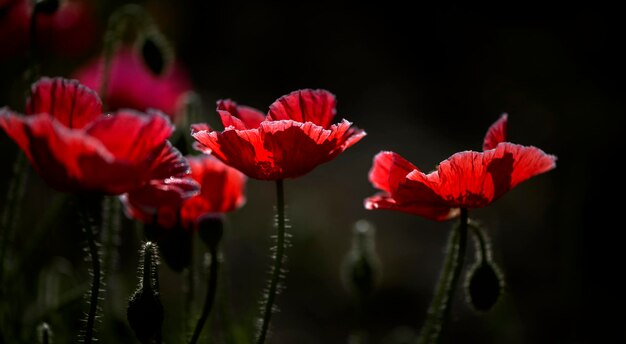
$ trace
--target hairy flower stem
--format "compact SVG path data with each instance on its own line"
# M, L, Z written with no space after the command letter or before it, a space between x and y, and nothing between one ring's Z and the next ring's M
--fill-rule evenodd
M89 298L89 307L83 341L84 344L91 344L94 340L94 327L98 305L99 293L101 286L101 278L100 254L95 237L95 225L93 216L90 212L91 209L85 209L83 214L84 218L84 229L86 236L90 258L92 265L92 280Z
M489 245L489 239L487 235L484 231L478 224L473 221L469 220L468 223L468 228L472 230L475 239L479 260L480 262L485 261L489 261L491 258L491 253Z
M195 344L199 338L205 323L211 311L215 298L217 287L219 264L219 260L217 252L217 247L209 247L210 261L209 274L206 297L201 315L196 325L190 344Z
M464 262L467 239L468 223L468 213L467 209L461 209L460 221L458 226L455 227L449 238L447 249L447 254L443 269L437 284L436 292L427 312L427 318L422 328L417 343L422 344L440 343L440 336L443 331L450 316L451 307Z
M283 180L276 180L277 200L277 221L276 226L277 230L276 247L274 258L274 264L272 270L269 288L267 292L266 299L261 326L256 342L258 344L264 344L266 339L271 317L273 311L275 298L277 293L279 281L280 280L284 261L284 253L286 244L285 237L285 208L284 201Z

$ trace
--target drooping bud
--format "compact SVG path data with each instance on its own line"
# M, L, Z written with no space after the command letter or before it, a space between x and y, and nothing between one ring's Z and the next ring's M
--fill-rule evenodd
M58 9L59 7L59 0L38 0L36 1L35 2L35 6L33 12L34 13L54 14Z
M158 254L156 245L151 242L146 242L142 248L139 270L140 276L140 281L137 289L130 299L127 311L127 319L136 336L141 343L150 343L154 340L160 342L164 312L162 304L160 300L159 292L157 266L158 266Z
M212 249L216 249L219 244L223 235L224 230L223 217L221 214L216 213L214 214L206 214L199 217L196 224L199 236L208 247Z
M468 227L472 231L475 241L476 259L474 264L469 269L466 275L465 286L466 300L476 311L483 312L488 311L495 306L504 288L504 277L497 265L492 260L493 255L491 241L485 229L480 223L473 220L468 220Z
M43 344L48 344L52 343L51 339L52 335L52 332L49 326L46 322L42 322L37 328L37 333L38 343Z
M138 45L138 49L143 61L151 72L158 76L163 75L164 73L173 61L173 51L166 39L156 28L152 28L144 33L139 40Z
M483 260L474 265L469 271L466 278L466 292L467 302L476 310L482 312L488 311L494 307L503 291L504 287L504 278L495 263L487 260Z
M352 247L343 260L341 273L343 282L346 288L360 298L365 297L371 294L375 288L380 278L380 262L375 250L375 229L372 223L365 220L360 220L355 225L353 231Z

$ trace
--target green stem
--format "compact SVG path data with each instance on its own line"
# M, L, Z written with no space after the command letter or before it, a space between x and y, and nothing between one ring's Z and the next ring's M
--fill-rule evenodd
M449 318L452 304L455 292L463 266L467 239L468 215L467 209L461 209L461 212L459 225L455 227L449 238L447 249L447 254L443 270L438 281L435 295L428 309L427 318L421 331L417 342L420 344L440 343L440 336L444 329Z
M92 265L92 281L89 302L89 310L88 310L86 326L83 343L90 344L94 341L94 326L98 305L99 293L101 285L101 277L100 256L97 244L96 243L94 230L95 226L92 216L87 211L85 215L86 219L84 228L87 240L90 257Z
M257 344L264 344L265 342L270 322L273 311L275 298L277 293L279 281L280 280L284 261L285 241L285 208L284 201L283 180L276 180L277 200L277 228L276 247L269 289L266 296L266 301L260 331L256 341Z
M192 252L190 261L189 266L185 269L186 277L186 283L183 290L185 297L184 307L183 312L184 323L183 340L186 340L186 336L191 325L191 319L194 301L195 291L195 272L194 265L196 258L194 255L195 251L196 251L194 246L195 242L192 237Z
M6 254L13 238L13 233L17 223L19 206L22 200L24 194L27 174L28 172L26 168L27 160L24 154L20 150L13 167L13 177L9 186L7 194L6 203L0 219L0 292L4 285L4 273L7 263Z
M210 261L209 275L206 298L200 318L199 318L192 337L190 344L195 344L199 338L202 331L204 325L209 315L211 310L214 303L217 287L219 265L219 261L216 247L209 247Z
M473 221L469 220L468 225L469 229L471 229L474 236L479 254L479 261L490 261L491 257L490 251L488 246L489 240L487 235L479 225Z

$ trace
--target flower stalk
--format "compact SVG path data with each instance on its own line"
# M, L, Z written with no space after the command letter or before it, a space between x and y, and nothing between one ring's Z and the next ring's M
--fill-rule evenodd
M217 287L218 275L220 262L219 261L217 246L209 246L208 250L210 257L209 275L208 279L207 292L205 299L205 301L200 318L198 320L191 339L190 344L194 344L197 343L205 323L212 309L215 299Z
M286 246L285 233L285 207L284 200L283 179L276 180L277 202L277 216L276 227L277 231L276 240L276 244L274 256L274 264L272 268L271 277L269 288L265 297L265 304L261 324L257 338L256 343L261 344L265 343L274 307L275 298L278 290L278 285L281 278L284 260L284 254Z
M92 281L89 296L89 307L87 315L85 330L83 336L83 343L90 344L96 340L94 337L94 327L98 309L99 291L100 293L102 279L101 262L100 254L97 242L96 241L96 225L89 205L85 205L82 216L83 224L83 228L87 241L87 249L92 266L91 267Z
M450 236L447 247L447 254L443 270L438 281L435 295L428 309L425 323L421 330L417 343L422 344L439 343L441 338L441 334L444 330L450 316L451 307L458 282L460 277L464 262L467 241L468 221L468 210L462 207L461 211L459 224L454 229Z

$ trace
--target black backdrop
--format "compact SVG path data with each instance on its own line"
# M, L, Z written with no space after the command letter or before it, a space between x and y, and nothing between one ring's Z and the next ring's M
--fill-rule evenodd
M377 226L378 249L383 265L383 280L369 307L368 324L375 342L384 342L397 327L419 329L443 258L441 253L450 225L390 212L364 211L361 200L375 192L366 179L372 156L381 150L394 150L427 171L454 152L480 148L485 130L503 112L509 113L510 141L539 147L558 157L557 169L524 183L488 208L472 213L486 224L492 236L495 254L507 276L507 295L492 314L476 315L457 299L448 341L452 343L607 343L624 342L623 284L619 281L623 268L620 216L623 195L621 142L624 126L624 82L623 25L615 8L532 5L525 3L476 7L439 6L432 4L295 2L290 4L189 1L145 1L145 6L174 45L178 57L187 67L205 104L208 122L215 123L214 101L224 97L264 110L278 97L300 87L326 88L338 97L338 114L369 132L367 137L333 161L299 179L285 182L293 235L286 291L277 299L280 309L273 324L276 343L344 343L353 324L352 305L338 278L341 257L349 247L351 224L364 217ZM229 297L234 300L234 313L248 316L258 299L266 266L274 196L271 183L249 180L247 206L230 216L224 254L230 265ZM41 253L40 266L52 256L63 256L80 266L79 243L69 244L57 234L73 235L72 229L57 229ZM14 97L15 66L21 62L9 62L2 64L2 105L20 104ZM2 134L2 176L9 176L15 148ZM179 276L164 267L164 299L176 293ZM55 61L48 71L67 76L81 61ZM54 195L33 173L27 199L32 201L38 192ZM136 243L129 239L127 261L132 281ZM101 22L121 2L100 4ZM18 243L27 240L28 228L16 234ZM25 207L37 212L41 205L35 202Z

